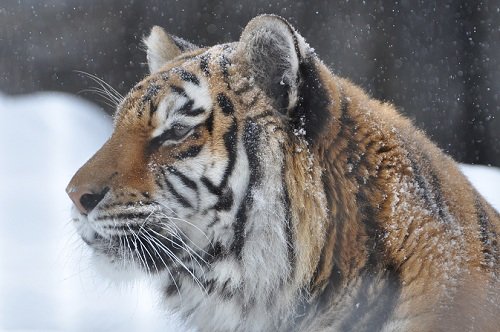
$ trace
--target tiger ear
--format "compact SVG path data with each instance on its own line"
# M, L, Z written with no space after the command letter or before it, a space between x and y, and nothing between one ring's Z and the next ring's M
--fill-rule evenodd
M150 73L157 72L164 64L185 52L197 49L197 46L183 39L169 34L162 28L158 26L154 26L151 31L148 37L144 38L143 42L146 46L147 60Z
M244 29L240 39L237 52L242 56L256 82L268 95L273 101L275 107L281 112L286 113L297 105L298 97L298 90L300 82L300 64L313 53L305 41L285 19L275 15L261 15L251 20Z

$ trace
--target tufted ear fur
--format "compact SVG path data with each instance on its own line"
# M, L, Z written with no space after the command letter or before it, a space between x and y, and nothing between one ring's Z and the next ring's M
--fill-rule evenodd
M285 113L295 107L298 101L298 90L300 83L300 64L313 53L304 40L285 19L274 15L262 15L251 20L244 29L239 42L238 51L248 65L255 80L274 102L276 108Z
M237 50L238 56L248 67L250 74L261 88L271 99L276 110L286 115L293 130L306 138L310 143L314 143L320 137L331 120L330 109L332 104L331 97L325 88L321 73L329 72L316 57L314 51L286 20L278 16L272 15L262 15L251 20L243 31Z
M145 37L143 41L146 47L148 65L150 73L153 73L157 71L167 62L178 56L184 52L197 49L198 47L191 43L178 37L169 34L162 28L158 26L154 26L151 31L148 37Z

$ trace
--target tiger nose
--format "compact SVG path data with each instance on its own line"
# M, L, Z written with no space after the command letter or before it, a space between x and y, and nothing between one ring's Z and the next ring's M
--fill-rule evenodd
M107 187L97 193L92 191L87 188L81 187L70 187L66 188L67 194L81 213L86 215L92 211L99 203L104 197L109 190L109 188Z

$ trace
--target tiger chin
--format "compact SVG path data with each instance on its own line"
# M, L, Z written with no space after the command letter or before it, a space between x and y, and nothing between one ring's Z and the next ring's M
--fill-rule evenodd
M296 30L279 16L265 15L250 20L238 42L200 48L155 26L145 40L150 75L136 85L117 107L113 134L101 149L76 173L66 189L74 204L74 221L81 236L96 254L121 270L129 267L161 279L160 293L169 309L177 312L192 327L200 331L495 331L500 327L499 250L500 216L463 177L455 162L434 145L390 104L379 102L348 81L332 74Z

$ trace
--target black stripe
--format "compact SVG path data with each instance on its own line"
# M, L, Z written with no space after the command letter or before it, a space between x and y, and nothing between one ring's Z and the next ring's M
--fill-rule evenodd
M205 113L205 109L201 107L197 107L199 108L191 109L185 113L183 113L183 115L193 117L197 116L201 114Z
M171 135L171 131L170 130L166 130L161 134L151 139L147 148L147 153L148 155L152 153L158 149Z
M181 160L187 158L192 158L198 155L201 151L203 147L202 145L195 145L190 147L186 150L181 152L175 156L176 159Z
M194 100L190 99L180 107L177 111L180 114L184 115L188 115L189 116L191 112L192 107L194 103Z
M207 53L200 56L200 68L206 77L210 76L209 67L210 54L208 53Z
M165 293L166 297L170 297L177 294L180 290L181 285L179 285L178 281L173 281L169 286L165 288Z
M432 167L433 165L430 157L425 154L425 152L419 153L421 152L413 151L414 154L420 155L421 161L424 165L428 166L424 169L428 172L424 176L420 175L419 185L423 183L425 191L423 195L426 200L428 207L435 213L437 212L438 217L444 222L450 222L448 210L444 197L442 193L441 183L437 175ZM412 167L415 166L417 171L420 169L416 163L412 163ZM435 206L437 208L432 208Z
M151 99L148 104L149 104L149 113L148 126L152 127L152 122L154 113L157 111L157 106Z
M203 282L204 287L208 295L212 294L215 289L215 285L216 281L215 279L210 279L208 280Z
M184 207L188 208L192 208L192 206L187 199L177 192L173 185L168 179L162 168L161 170L164 177L164 180L166 184L169 191L180 204Z
M170 88L172 92L180 95L184 97L188 98L188 97L184 89L184 88L174 85L170 85Z
M449 217L447 213L447 208L442 192L440 180L432 169L429 169L428 174L430 178L430 185L432 189L434 196L434 202L437 207L437 211L440 219L445 222L449 222L450 221ZM430 160L423 161L428 163L428 165L432 167Z
M252 118L246 118L243 134L243 143L246 153L249 164L250 174L250 178L249 182L253 184L260 182L262 172L260 164L258 155L259 151L259 147L260 137L262 133L262 129L260 125Z
M147 148L147 153L150 154L157 150L165 141L170 140L176 140L176 137L173 128L169 128L171 129L166 130L161 134L151 139Z
M113 203L105 204L102 205L102 209L109 209L117 207L124 207L129 208L138 206L139 203L136 201L131 201L129 202L117 202ZM140 206L140 207L144 207L149 206L156 207L158 203L151 202L147 202L141 201Z
M413 173L413 176L418 185L422 190L419 191L424 199L426 206L432 206L432 199L430 195L430 192L429 187L426 180L422 174L420 167L417 162L416 162L412 156L412 154L409 154L408 157L410 161Z
M228 131L223 135L223 139L226 150L228 154L228 163L225 170L222 181L219 185L219 188L223 188L226 187L229 177L233 170L236 160L237 150L236 152L237 138L237 124L234 119L232 124Z
M206 261L211 264L225 256L225 249L219 240L216 243L208 248L208 250L203 256L205 260Z
M124 223L116 224L116 223L113 225L107 225L103 226L104 229L109 230L119 230L129 232L139 231L141 228L141 224L136 224ZM147 214L145 215L149 215L151 214ZM115 216L111 217L114 218L114 217Z
M189 188L197 192L198 190L197 184L192 180L190 179L184 174L172 166L168 166L167 169L171 174L179 178L184 185Z
M222 210L227 211L231 210L233 203L233 193L231 189L230 188L226 188L221 195L218 200L214 207L215 210L220 211Z
M163 183L157 178L155 178L155 182L159 188L163 190L164 188Z
M213 182L204 176L201 179L201 181L209 191L213 194L218 196L221 195L222 191L221 189L214 184L213 183Z
M230 115L234 114L234 108L233 104L229 98L223 93L221 92L222 93L218 93L217 98L218 105L219 105L222 111L225 115Z
M245 232L247 217L246 211L247 209L248 200L251 200L251 194L249 189L248 189L245 197L240 204L237 212L235 222L234 220L233 226L234 238L230 248L231 252L235 254L238 259L240 259L243 257L241 255L245 240Z
M250 118L251 119L255 122L260 119L262 118L269 117L273 116L274 114L273 112L268 110L261 113Z
M205 125L208 132L211 135L213 131L213 127L214 117L213 111L211 111L205 122Z
M151 118L156 111L157 111L157 105L151 100L149 102L150 116ZM149 124L151 124L151 120L150 118Z
M224 54L223 53L220 57L219 64L221 68L223 76L223 79L227 86L228 90L232 90L231 89L229 82L229 74L228 67L231 63L228 57Z
M144 93L142 97L141 102L143 105L148 104L149 106L150 113L150 117L152 116L154 112L156 112L157 108L156 106L153 102L153 98L158 95L159 92L161 88L161 86L157 84L152 83L148 85L148 86L145 93ZM143 111L142 106L138 113L139 117L141 117L143 113ZM148 122L149 125L151 125L151 117Z
M179 68L177 71L181 79L184 81L192 83L198 86L200 85L200 81L199 80L194 74L187 71L185 69Z
M476 197L475 202L476 214L477 214L480 233L480 239L482 243L483 248L482 250L484 257L485 262L487 266L494 266L497 262L499 250L498 249L497 235L493 228L490 220L483 206L479 197Z
M224 283L221 288L219 292L221 298L226 300L230 299L234 296L234 292L230 290L227 289L227 287L231 281L231 278L228 278Z
M334 140L334 142L332 142L332 146L336 146L338 142L342 139L346 139L351 140L347 137L353 128L354 128L355 124L354 120L350 117L349 112L349 108L350 104L348 99L342 89L341 87L339 91L340 107L340 116L339 127L340 125L339 131Z
M236 161L236 157L237 151L236 152L237 136L237 123L233 118L233 123L227 132L223 134L223 139L224 143L228 156L228 163L226 167L221 181L219 185L214 185L208 178L204 177L201 178L202 183L206 186L208 190L214 194L219 196L222 194L222 190L226 187L229 177L232 173Z
M157 84L149 84L147 88L145 93L142 97L142 102L144 103L148 101L151 101L159 92L161 88L161 86Z
M152 212L146 212L142 213L122 213L106 215L103 215L96 217L96 220L103 220L112 218L113 219L144 219L150 216ZM114 225L113 228L115 227Z

